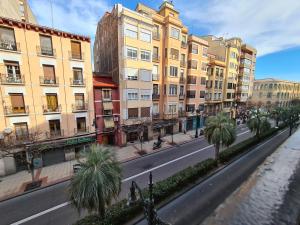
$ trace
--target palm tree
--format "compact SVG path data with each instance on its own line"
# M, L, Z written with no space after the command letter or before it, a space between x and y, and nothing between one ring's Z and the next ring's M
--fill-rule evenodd
M109 148L105 148L99 145L92 145L90 151L86 155L86 161L80 164L81 167L71 180L69 191L71 201L79 211L84 208L88 210L89 212L96 211L100 217L104 217L105 209L110 204L112 199L117 197L120 191L121 185L121 169L119 164L116 158L114 153Z
M296 124L299 119L299 109L296 107L291 107L287 109L284 112L284 120L285 124L289 126L289 136L293 135L292 134L292 131L295 126L296 128Z
M223 146L228 146L232 144L235 141L236 137L236 132L235 125L234 121L227 116L223 111L215 116L213 116L208 118L204 132L205 136L210 144L214 144L215 148L215 158L218 159L219 155L220 147Z
M284 112L283 108L279 107L276 107L271 113L273 119L275 119L276 123L276 127L280 126L279 125L279 122L282 121L283 117L283 112Z
M263 113L259 108L255 110L252 110L250 114L250 118L247 123L248 128L252 131L250 132L255 132L256 137L259 139L261 135L261 134L265 132L271 128L271 125L269 121L268 120L267 114Z

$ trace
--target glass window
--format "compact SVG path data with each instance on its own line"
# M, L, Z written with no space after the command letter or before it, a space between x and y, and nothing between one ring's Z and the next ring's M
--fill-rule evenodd
M140 90L141 95L141 99L144 100L151 100L151 90Z
M153 59L158 59L159 57L159 48L154 46L153 49Z
M9 28L1 27L0 28L0 47L1 49L17 51L17 47L15 39L14 30Z
M191 44L189 47L189 51L194 54L198 54L198 45L194 44Z
M56 82L55 73L55 69L53 65L43 65L44 78L43 83L46 84L55 84Z
M150 61L150 57L151 53L150 51L142 50L141 51L141 60L146 61Z
M150 107L142 107L141 110L141 117L150 117Z
M179 39L180 35L180 30L174 27L171 27L171 37L178 39Z
M128 117L129 119L138 118L138 108L128 108Z
M47 104L47 108L49 112L56 112L58 109L58 105L57 94L46 94Z
M125 68L125 79L132 80L137 80L138 78L138 69L134 68Z
M137 28L138 30L137 26L136 26L129 24L125 24L125 36L130 37L136 39L137 39L138 35Z
M137 49L135 48L127 47L127 49L126 54L127 58L133 59L137 59Z
M208 49L207 47L203 47L203 50L202 55L205 57L207 57Z
M80 42L72 41L71 42L71 55L72 59L82 59L81 48L81 44Z
M178 68L173 66L170 66L170 76L177 77L178 75Z
M77 110L83 110L84 108L84 94L80 93L76 93L75 96L75 106Z
M82 84L83 84L83 77L82 68L73 68L73 84L79 84L77 85Z
M7 82L12 83L18 83L22 82L22 78L21 77L19 64L18 62L10 61L4 61L4 66L5 64L7 74L6 75Z
M78 132L86 132L86 118L84 117L78 117L77 119L76 117L77 131Z
M169 95L177 95L177 85L171 84L169 86Z
M41 54L44 55L53 56L52 40L51 36L40 35L40 40Z
M177 49L171 48L170 51L170 58L174 60L178 60L179 58L179 50Z
M25 113L25 107L23 94L10 94L11 104L13 114L14 113Z
M28 126L26 122L22 123L14 123L16 138L18 140L23 140L27 138L28 138Z
M147 30L141 29L140 34L140 40L147 42L151 42L151 32Z
M60 120L49 120L49 124L50 134L52 136L60 136L61 134L60 124Z
M200 91L200 98L205 98L205 91Z
M197 69L197 62L198 64L197 60L189 60L188 63L188 68L191 69Z
M105 89L103 89L102 92L102 98L105 100L111 100L111 90Z
M130 100L138 100L139 99L138 94L138 90L134 89L128 89L127 92L127 99Z
M175 104L169 104L168 108L170 109L168 110L170 114L171 113L176 113L176 111L177 105Z
M195 105L193 104L187 104L186 107L186 111L189 112L194 112L195 110Z
M203 71L207 71L207 65L209 64L202 62L201 67L202 72Z
M145 81L151 81L152 79L151 74L152 76L152 72L151 70L141 69L140 70L140 80Z
M205 77L201 77L201 85L205 85L206 83L206 78Z

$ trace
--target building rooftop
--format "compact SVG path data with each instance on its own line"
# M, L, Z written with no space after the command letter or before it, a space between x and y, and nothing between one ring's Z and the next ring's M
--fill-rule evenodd
M94 87L105 88L118 88L118 85L112 81L112 78L107 76L95 76L95 75L94 73L93 81L93 85Z
M264 78L260 79L255 79L254 82L281 82L296 83L300 83L300 82L285 80L278 79L272 78Z

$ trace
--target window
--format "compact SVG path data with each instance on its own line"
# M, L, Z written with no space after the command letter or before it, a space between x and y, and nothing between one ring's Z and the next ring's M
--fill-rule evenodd
M128 89L127 92L127 99L130 100L138 100L138 90L136 89Z
M40 46L41 44L40 49L41 47L40 51L41 55L53 56L54 54L53 55L52 41L51 36L40 35Z
M184 69L181 69L180 72L180 78L183 79L184 77Z
M182 43L187 43L187 36L186 35L182 35Z
M159 85L157 84L153 84L153 95L159 95Z
M19 64L18 62L10 61L4 61L4 66L5 64L7 74L6 75L6 81L9 83L20 83L22 82L22 78L21 77Z
M227 99L231 99L231 93L227 93Z
M150 81L152 80L152 72L151 70L141 69L140 70L140 80L149 82Z
M178 60L179 58L179 50L172 48L170 50L170 58L174 60Z
M181 61L183 63L185 63L185 54L181 54L180 62Z
M207 65L209 64L202 62L201 67L202 72L203 71L207 71Z
M228 83L227 85L227 89L233 89L233 84L232 83Z
M171 37L179 40L180 34L180 30L174 27L171 27Z
M126 47L126 57L131 59L135 59L136 61L137 57L137 49L135 48L130 47Z
M170 66L170 76L177 77L178 75L178 68L173 66Z
M129 24L125 24L125 36L130 37L136 39L137 39L138 35L138 31L137 33L138 29L137 26Z
M159 48L154 46L153 49L153 53L152 57L154 60L158 60L159 58Z
M61 136L60 121L61 120L49 120L49 126L50 132L50 136Z
M111 92L112 94L111 90L107 89L102 89L102 99L105 100L111 100Z
M28 138L28 126L26 122L22 123L14 123L14 125L16 137L17 140L23 140L27 138Z
M186 111L189 112L194 112L195 110L195 105L193 104L187 104L186 107Z
M159 104L158 103L154 103L152 108L153 114L158 114L159 112Z
M250 73L252 71L248 68L244 68L243 71L245 73Z
M144 100L151 100L151 90L140 90L141 99Z
M152 30L153 34L152 32L153 38L158 39L159 37L159 26L158 25L154 25L153 28L153 32Z
M76 117L77 130L78 134L80 132L86 132L86 118L84 117L78 117L77 119Z
M231 52L230 54L230 58L237 58L237 54L235 52Z
M138 108L128 108L128 119L131 119L138 118Z
M175 104L169 104L168 107L168 112L171 113L176 113L176 111L177 105Z
M169 95L177 95L177 85L171 84L169 86Z
M76 85L83 85L83 77L82 68L73 68L73 84Z
M205 85L206 83L206 78L205 77L201 77L201 85Z
M75 104L76 110L83 110L85 108L84 103L84 94L80 93L76 93L75 96Z
M218 87L218 82L219 81L215 80L215 84L214 88L217 89Z
M81 43L80 42L72 41L71 42L71 53L72 59L82 59L81 47Z
M43 65L43 69L44 75L43 79L41 81L42 84L56 84L55 70L54 66L50 65Z
M184 86L181 85L180 87L180 91L179 95L182 96L184 95Z
M15 51L17 50L17 43L16 45L14 30L9 28L1 27L0 28L0 49L10 50Z
M195 98L196 92L195 90L187 90L187 98Z
M205 91L200 91L200 98L205 98Z
M153 65L152 74L152 80L159 80L158 67L158 65Z
M208 49L207 47L203 47L202 51L203 49L202 55L205 57L207 57Z
M151 53L150 51L142 50L141 51L141 60L146 61L150 61Z
M191 53L196 54L198 54L198 45L194 44L191 44L189 47Z
M14 113L25 113L25 107L23 94L10 94L11 104L13 114Z
M196 84L196 81L197 77L195 76L187 76L187 84Z
M147 42L151 42L151 32L147 30L141 29L140 34L140 40Z
M142 107L141 110L141 117L150 117L150 107Z
M47 111L50 112L56 112L58 109L58 105L57 94L46 94L47 104Z
M138 78L138 69L134 68L125 68L125 79L132 80L137 80Z
M198 61L196 60L189 60L188 63L188 68L191 69L197 69L197 65Z

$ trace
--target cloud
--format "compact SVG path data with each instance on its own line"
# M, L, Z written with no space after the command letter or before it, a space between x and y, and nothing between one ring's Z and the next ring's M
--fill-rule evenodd
M237 36L242 38L246 42L256 47L260 56L290 48L300 46L300 0L214 0L190 1L187 5L186 0L176 0L175 7L180 10L181 15L188 24L193 24L194 28L207 31L215 35L229 37Z
M111 6L104 0L52 0L53 14L53 26L54 28L78 34L87 35L93 39L96 31L97 23L104 13L106 11L111 10L112 6ZM51 8L50 0L29 0L30 5L34 13L37 18L39 24L46 26L52 27L52 23Z

